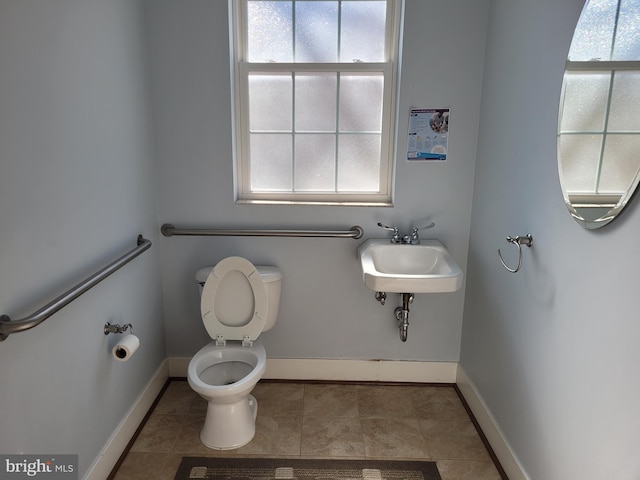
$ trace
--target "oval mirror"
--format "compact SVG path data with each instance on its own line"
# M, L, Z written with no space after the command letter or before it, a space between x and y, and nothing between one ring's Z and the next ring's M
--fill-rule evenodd
M637 29L640 24L640 0L587 0L576 27L565 68L558 123L558 135L557 142L559 175L565 202L571 214L580 224L589 229L601 228L615 218L629 201L638 185L640 169L640 36Z

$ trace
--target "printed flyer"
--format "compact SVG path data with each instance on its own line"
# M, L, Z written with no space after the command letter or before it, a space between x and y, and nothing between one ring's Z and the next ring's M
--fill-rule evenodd
M442 161L446 160L448 143L449 117L450 113L449 109L425 109L411 108L409 120L408 141L408 147L407 160L412 161L437 160Z

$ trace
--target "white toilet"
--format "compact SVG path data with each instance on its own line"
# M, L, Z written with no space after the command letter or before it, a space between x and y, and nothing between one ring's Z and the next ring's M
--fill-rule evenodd
M242 257L228 257L219 262L215 267L204 267L197 272L196 279L201 287L201 311L203 322L213 341L197 352L188 365L188 382L192 389L209 402L204 426L200 435L201 440L207 447L221 450L238 448L248 443L254 437L257 401L250 393L263 375L266 365L266 353L264 348L256 339L262 331L271 330L277 319L279 307L282 274L276 267L256 266Z

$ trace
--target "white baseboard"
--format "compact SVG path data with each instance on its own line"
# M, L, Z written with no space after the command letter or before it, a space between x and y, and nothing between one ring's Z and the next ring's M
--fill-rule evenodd
M392 361L388 360L358 360L336 359L267 359L267 366L266 371L262 378L267 379L290 380L363 381L396 382L455 383L456 379L457 363L453 362ZM171 377L186 377L188 364L191 358L179 357L173 357L169 359L169 373Z
M103 480L107 478L147 413L169 377L169 364L166 359L156 371L142 392L119 424L99 455L89 469L83 480Z
M392 361L388 360L344 360L322 359L267 359L267 369L262 378L273 379L355 381L404 382L449 383L455 383L457 363L451 362Z
M478 423L482 431L487 439L505 472L510 480L530 480L522 466L513 452L502 431L474 385L462 367L458 364L456 383Z

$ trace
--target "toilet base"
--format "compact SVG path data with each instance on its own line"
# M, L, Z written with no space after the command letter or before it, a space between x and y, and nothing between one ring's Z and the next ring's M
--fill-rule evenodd
M207 412L205 422L199 438L205 446L212 449L223 450L236 449L250 442L255 434L255 422L257 415L257 400L251 394L237 402L224 404L208 402Z

